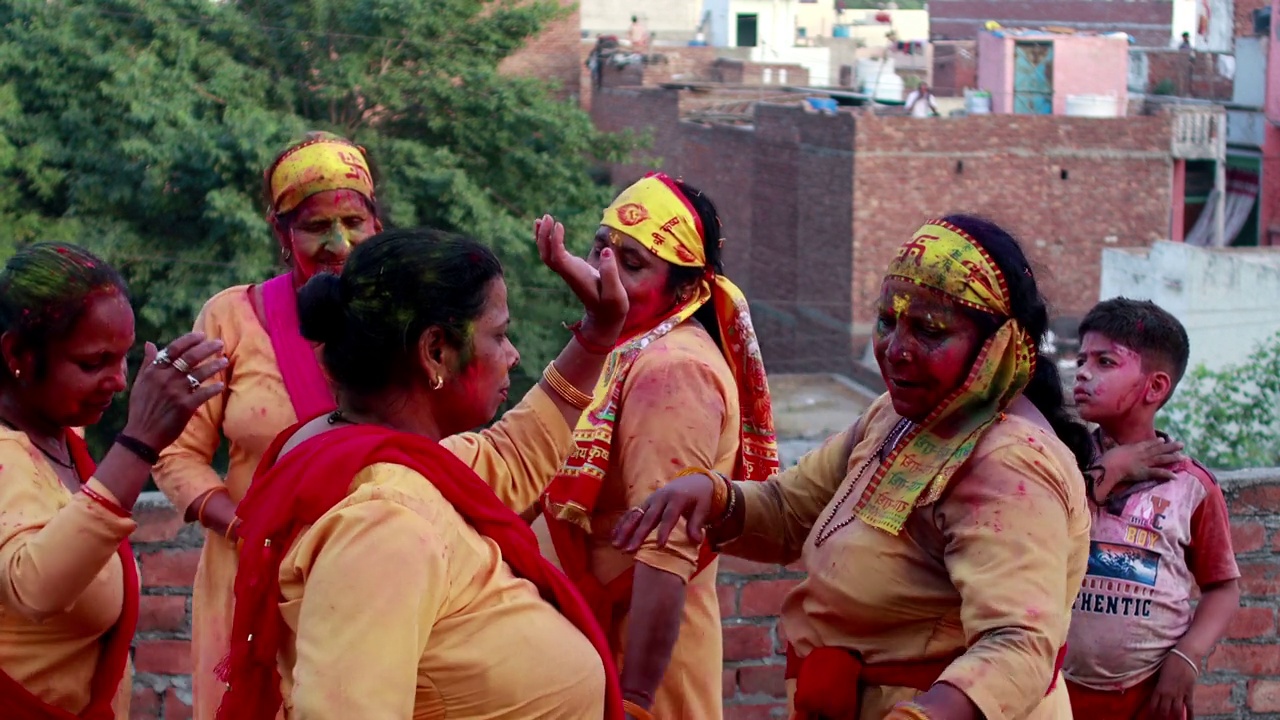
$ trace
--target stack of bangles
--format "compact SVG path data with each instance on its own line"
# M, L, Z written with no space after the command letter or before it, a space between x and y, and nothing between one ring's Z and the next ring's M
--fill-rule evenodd
M217 493L226 493L229 497L229 491L225 486L221 486L206 493L200 503L197 509L197 522L202 526L207 527L204 520L203 514L210 499ZM233 530L239 526L242 522L239 517L234 516L228 524L224 532L224 538L231 542Z
M703 475L721 481L716 483L709 515L708 527L719 527L731 517L736 506L736 494L733 490L732 481L722 473L703 467L689 467L677 474L676 478L691 475Z
M623 707L625 714L637 720L654 720L652 713L632 701L623 699Z
M543 378L555 393L563 400L571 406L579 410L586 410L590 405L593 399L591 395L583 392L563 378L553 363L548 364L543 374Z
M923 706L916 702L901 702L894 705L888 715L886 720L931 720L927 711Z

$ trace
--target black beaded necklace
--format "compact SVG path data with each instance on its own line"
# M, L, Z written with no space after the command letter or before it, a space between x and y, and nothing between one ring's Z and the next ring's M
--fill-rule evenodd
M863 477L874 461L878 459L880 463L884 462L888 454L902 439L915 424L904 418L893 427L875 452L870 454L859 470L855 479L848 487L845 492L832 508L829 515L820 527L815 542L815 547L820 547L840 530L853 522L856 518L855 514L851 514L832 527L832 522L843 505L857 488L861 486Z
M69 459L64 460L56 456L47 449L35 441L28 432L23 434L27 434L28 440L49 459L52 463L69 470L76 470L74 463L70 458L70 453L69 449L63 448ZM0 424L11 430L18 432L24 432L15 425L4 418L0 418Z

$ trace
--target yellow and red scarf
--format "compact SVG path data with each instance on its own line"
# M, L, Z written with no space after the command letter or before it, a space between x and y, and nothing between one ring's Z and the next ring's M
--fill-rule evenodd
M359 193L370 200L374 200L374 184L364 149L334 134L324 133L314 139L297 144L288 150L266 171L267 181L270 190L271 212L281 216L295 210L306 198L323 191L336 190L351 190Z
M1001 326L983 345L964 383L920 424L905 436L872 478L855 509L856 516L869 525L897 535L913 508L937 502L950 479L970 456L984 432L1026 387L1035 371L1037 349L1033 339L1013 316L1007 280L987 252L963 230L941 220L925 224L902 248L891 263L886 277L904 280L946 295L959 304L1005 319Z
M646 347L690 318L703 304L713 303L720 329L722 347L738 388L742 423L740 451L734 478L761 481L778 471L778 457L769 391L763 362L745 296L732 282L708 268L691 298L653 328L624 342L611 354L595 388L591 406L583 413L575 429L575 448L545 492L541 502L561 564L567 574L596 602L600 602L598 583L594 583L587 564L586 545L598 496L610 467L610 453L623 389L629 370ZM651 174L626 189L605 211L601 224L634 238L663 260L681 267L706 267L703 229L698 215L671 178L663 174ZM703 567L714 556L704 551Z

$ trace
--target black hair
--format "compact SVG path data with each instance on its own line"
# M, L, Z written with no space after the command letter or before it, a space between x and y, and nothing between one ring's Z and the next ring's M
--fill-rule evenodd
M329 374L342 390L359 395L372 394L396 385L407 385L415 373L418 342L425 329L438 326L461 351L465 362L471 348L471 322L482 313L491 281L503 275L501 266L493 251L472 239L428 228L385 230L355 247L340 275L322 273L309 280L297 294L301 334L309 340L324 344L323 361Z
M1049 328L1049 313L1048 306L1038 287L1033 270L1017 240L1008 232L992 221L969 214L952 214L942 219L966 233L984 249L1003 274L1008 286L1013 316L1030 336L1037 349L1042 347ZM1055 363L1042 353L1038 353L1035 372L1023 394L1044 414L1058 437L1072 452L1080 469L1088 476L1088 469L1094 465L1094 448L1087 428L1067 409L1061 379Z
M1150 301L1118 297L1098 303L1086 315L1079 326L1079 334L1082 339L1085 333L1094 332L1135 351L1141 356L1144 369L1155 368L1169 373L1172 381L1170 396L1185 374L1189 360L1189 339L1183 324L1169 312Z
M703 230L702 236L706 263L704 267L689 267L672 265L668 277L668 288L674 292L694 282L705 274L707 268L711 268L716 274L723 274L722 248L723 232L717 210L710 198L696 188L680 180L675 180L675 184L692 206L697 215ZM706 328L718 345L721 341L716 313L712 303L706 303L694 313L694 318Z
M63 243L37 243L19 249L8 261L0 272L0 334L15 332L20 347L33 353L37 362L36 375L43 373L46 359L44 355L50 343L65 338L82 316L88 305L87 300L95 294L117 293L128 299L127 287L121 275L111 266L83 248ZM7 381L11 376L11 370L6 363L0 362L0 380Z

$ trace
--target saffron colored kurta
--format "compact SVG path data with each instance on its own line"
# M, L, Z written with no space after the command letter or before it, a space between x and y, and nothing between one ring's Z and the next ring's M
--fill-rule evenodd
M156 482L177 507L184 510L204 494L225 484L233 502L242 499L260 460L275 436L297 422L270 340L255 311L248 286L238 286L219 293L204 306L194 329L222 339L229 366L225 372L226 392L203 406L193 417L180 439L163 453L155 472ZM490 483L501 500L518 512L531 505L554 473L572 444L572 433L552 400L536 386L523 401L485 432L450 437L441 442ZM213 671L228 651L237 556L233 545L221 536L207 531L193 590L192 617L194 720L213 720L224 690ZM223 438L229 443L230 461L226 479L219 477L210 464Z
M656 718L694 718L716 720L722 717L722 637L715 581L718 561L694 576L700 549L688 537L682 520L665 548L656 548L656 535L650 537L632 558L613 548L610 540L613 527L628 509L639 505L685 467L705 467L732 474L740 443L740 413L737 387L724 357L704 328L696 322L686 322L644 349L633 365L623 390L609 470L592 520L591 557L593 574L606 585L638 562L675 574L686 581L686 597L678 640L651 710ZM628 615L624 614L608 629L620 667L624 664Z
M442 720L446 718L486 718L490 720L597 720L603 716L605 675L600 657L585 636L539 595L533 583L514 576L494 541L477 533L425 477L400 465L378 464L361 471L352 482L352 493L301 534L281 563L281 610L290 633L283 639L281 657L282 689L288 720Z
M1064 680L1053 673L1057 653L1066 640L1072 605L1086 569L1090 524L1083 479L1070 452L1038 416L1035 420L1010 412L988 430L938 502L914 509L900 535L894 536L856 520L835 532L819 547L814 543L828 517L834 525L848 518L872 473L858 473L900 418L883 395L851 429L833 437L791 469L764 483L739 483L745 495L748 533L723 547L725 552L764 562L789 563L801 558L809 576L783 600L783 632L802 658L815 647L830 646L859 650L867 664L945 658L963 652L939 678L964 692L988 720L1071 720ZM880 720L894 703L918 694L907 688L869 687L862 694L861 720ZM848 500L837 508L837 501L852 489Z
M91 683L103 649L103 636L117 623L124 603L123 569L117 548L137 526L133 520L119 517L81 493L70 493L43 454L21 433L0 428L0 669L44 702L77 714L89 703ZM128 719L132 672L127 669L112 706L118 719ZM115 497L94 478L88 486L111 501Z

